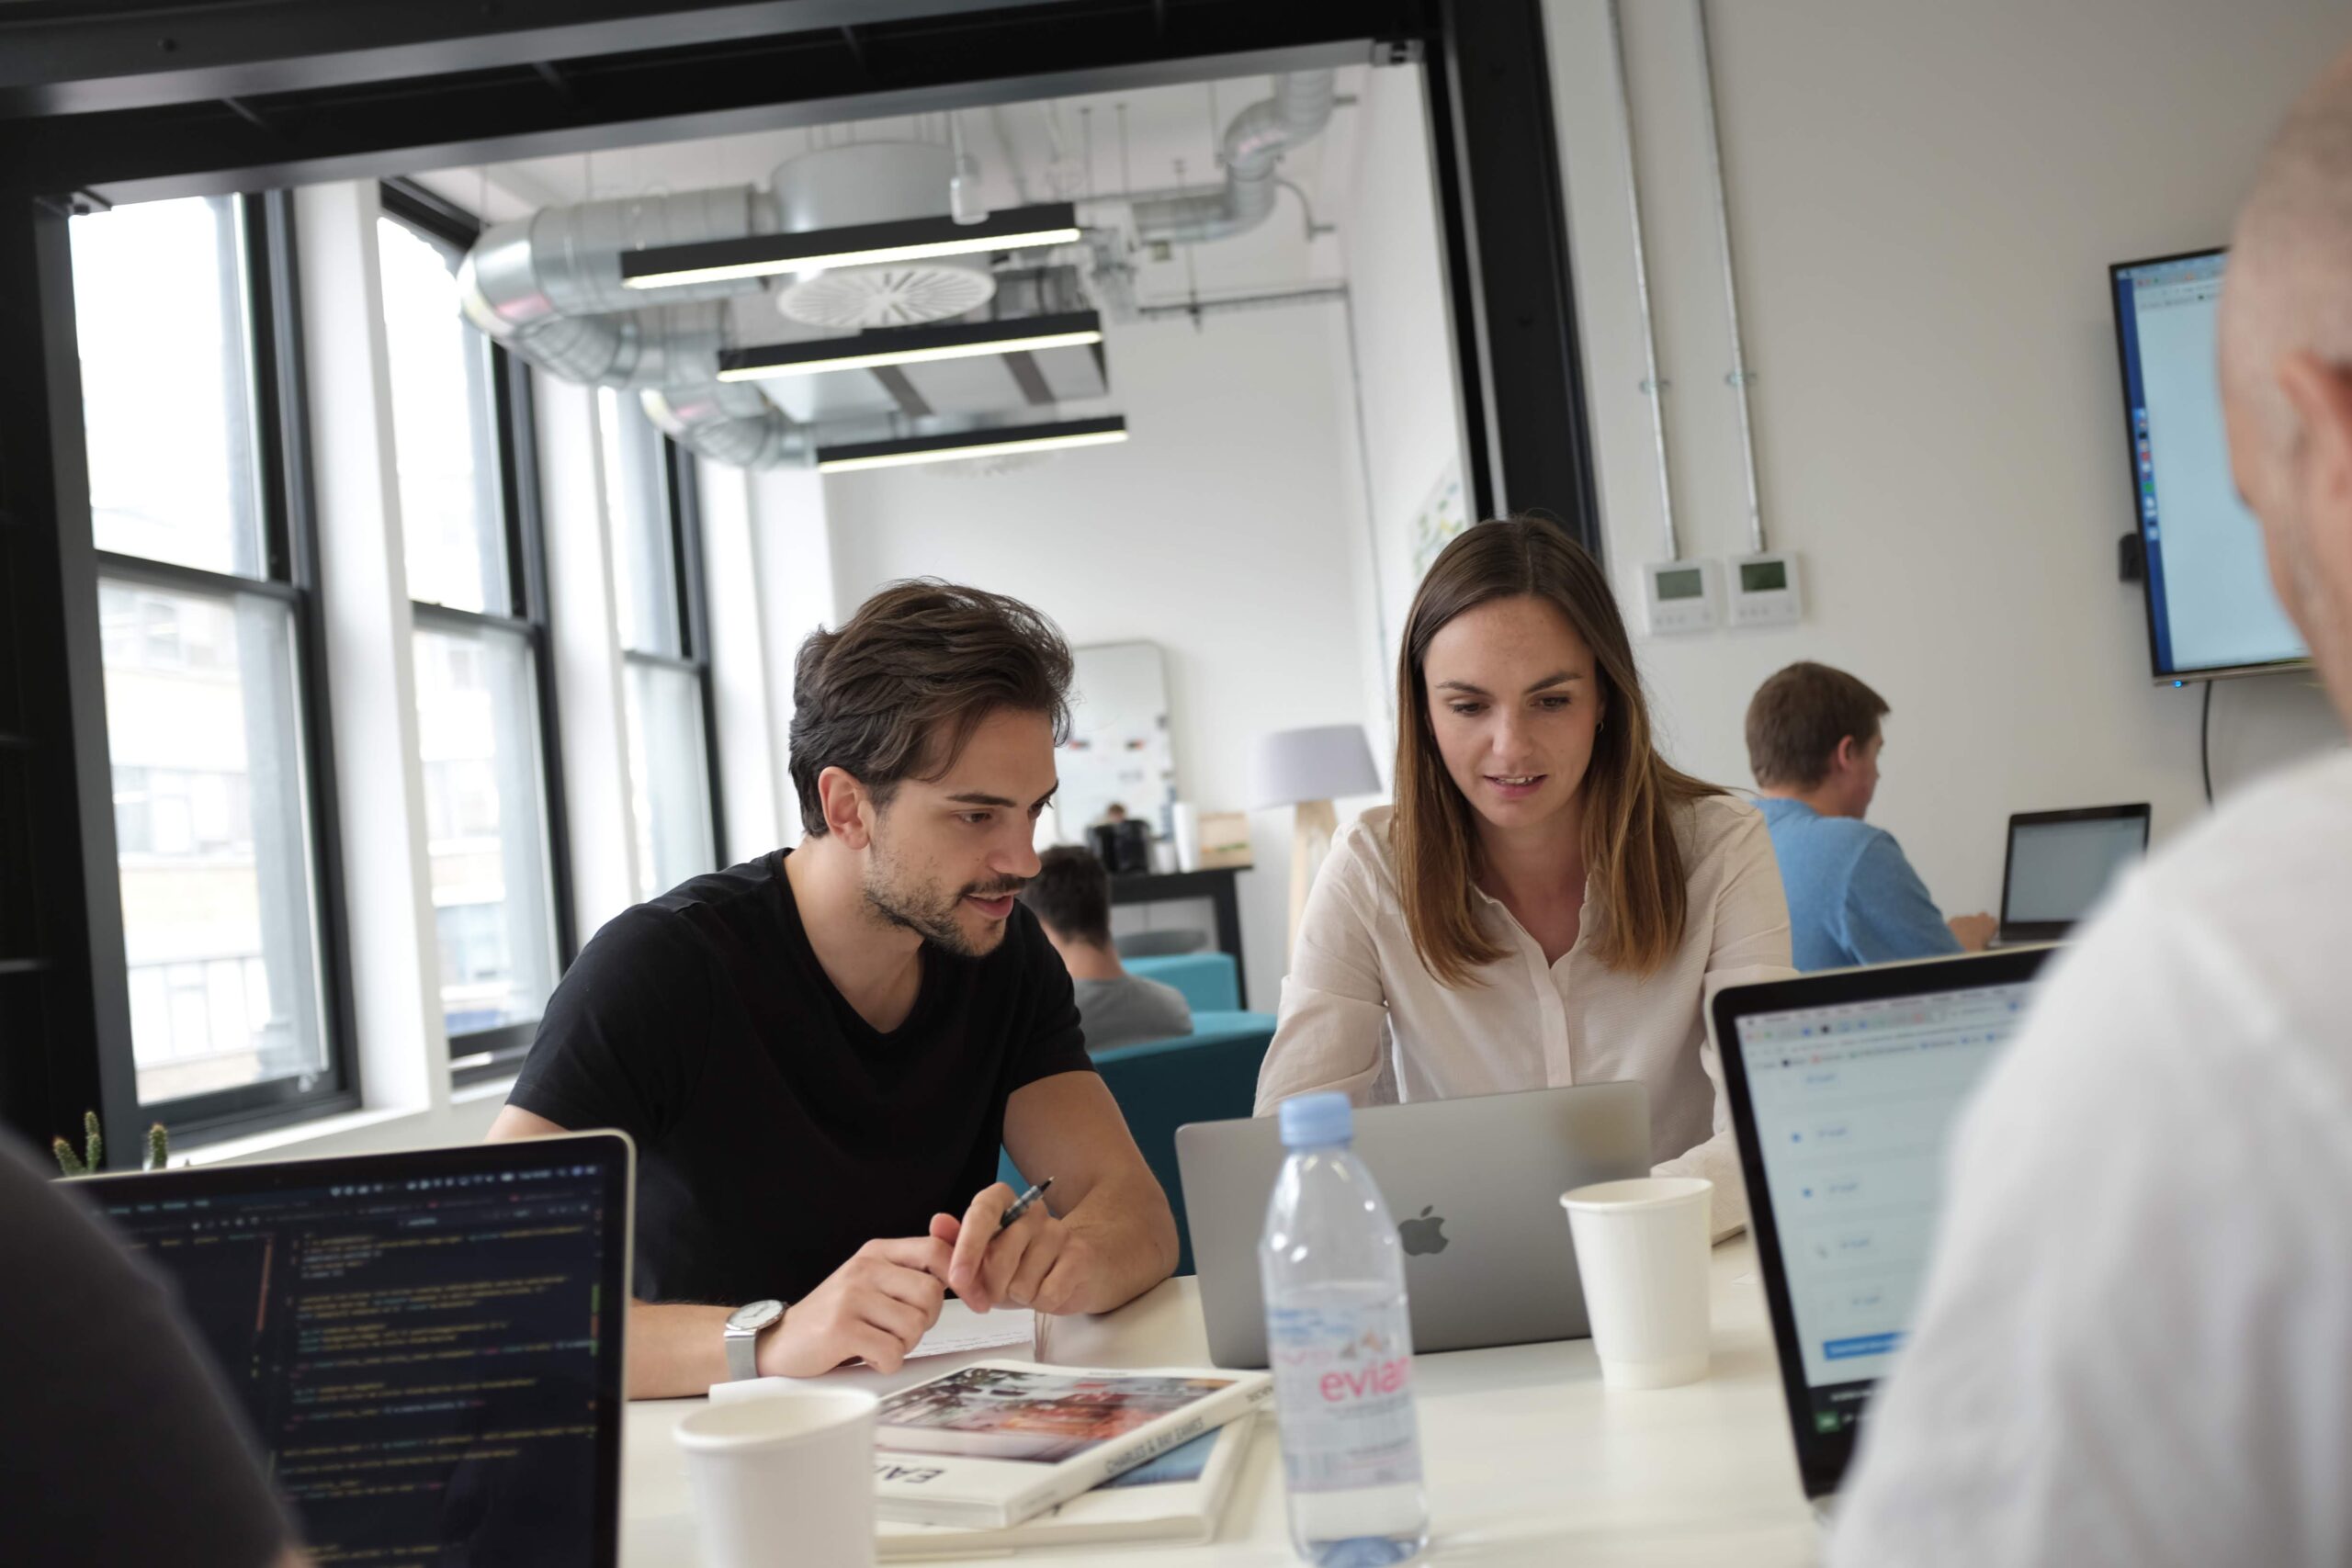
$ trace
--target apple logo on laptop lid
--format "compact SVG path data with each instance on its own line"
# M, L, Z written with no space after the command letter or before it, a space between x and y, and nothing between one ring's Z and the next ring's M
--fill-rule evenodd
M1402 1221L1397 1227L1403 1251L1408 1256L1430 1255L1442 1252L1450 1243L1443 1233L1444 1216L1432 1216L1433 1205L1425 1206L1419 1216Z

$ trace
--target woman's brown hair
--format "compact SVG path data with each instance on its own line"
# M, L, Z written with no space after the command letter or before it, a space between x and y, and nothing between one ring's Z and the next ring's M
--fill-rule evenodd
M1623 618L1600 563L1557 525L1535 517L1479 523L1449 544L1421 581L1407 620L1398 671L1399 724L1391 838L1408 926L1419 958L1442 984L1456 988L1475 982L1476 970L1509 954L1478 922L1473 887L1479 858L1472 807L1447 773L1430 720L1424 664L1431 640L1454 617L1493 600L1530 595L1555 605L1593 654L1603 710L1582 783L1584 855L1598 907L1587 906L1596 957L1611 968L1643 976L1655 972L1679 946L1687 912L1686 872L1674 824L1676 808L1721 790L1671 768L1655 750L1647 708Z

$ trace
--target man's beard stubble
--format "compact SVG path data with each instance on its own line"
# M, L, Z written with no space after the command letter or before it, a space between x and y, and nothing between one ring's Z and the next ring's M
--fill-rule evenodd
M992 923L993 936L984 946L974 943L956 917L966 897L995 897L1016 894L1026 879L1002 879L970 885L944 897L926 885L903 886L896 874L898 861L877 840L875 858L862 891L869 909L883 922L916 933L928 945L961 958L979 958L993 951L1003 942L1004 922Z

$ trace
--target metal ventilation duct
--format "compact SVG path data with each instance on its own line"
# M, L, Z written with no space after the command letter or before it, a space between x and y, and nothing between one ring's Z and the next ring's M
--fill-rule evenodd
M535 365L567 380L639 391L650 416L682 445L720 462L752 467L804 457L814 446L807 432L756 387L718 381L718 354L728 339L729 299L764 291L757 277L662 288L657 304L621 282L620 257L639 250L947 214L952 184L965 170L951 149L916 142L862 142L805 154L775 170L773 195L750 185L557 207L486 230L458 270L465 313L482 331ZM1277 75L1272 96L1240 110L1223 134L1224 183L1130 201L1127 214L1138 240L1195 244L1232 237L1262 224L1275 205L1281 155L1323 131L1333 110L1336 73L1323 70ZM997 281L983 257L832 270L783 286L776 301L787 318L832 331L954 318L989 301ZM944 367L899 392L900 413L912 402L942 414L1002 397L981 366ZM1038 358L1010 372L1028 402L1099 395L1102 358L1090 351L1065 365ZM1124 267L1097 272L1106 306L1133 317Z
M718 353L727 341L728 299L764 292L762 279L737 279L665 288L655 302L622 283L619 259L628 251L944 214L955 163L948 150L920 143L868 142L813 152L777 168L773 195L747 186L553 208L487 230L459 265L460 298L475 325L535 365L567 380L640 391L649 415L682 445L720 461L752 467L785 460L807 451L806 436L756 389L718 382ZM984 259L928 264L925 279L910 282L907 266L838 268L786 287L779 299L790 315L796 289L820 289L817 321L831 328L961 315L989 299L995 287Z
M1210 242L1232 237L1261 225L1272 212L1277 197L1276 168L1283 153L1319 134L1329 124L1335 100L1336 71L1326 69L1275 76L1273 96L1244 107L1227 125L1221 142L1226 178L1221 186L1133 202L1132 216L1138 239L1182 243Z

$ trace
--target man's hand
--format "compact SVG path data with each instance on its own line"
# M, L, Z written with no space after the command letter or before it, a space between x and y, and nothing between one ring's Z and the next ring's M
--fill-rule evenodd
M763 1376L813 1377L857 1358L886 1375L899 1371L907 1355L941 1316L951 1247L935 1235L928 1237L871 1240L806 1298L791 1303L781 1325L763 1337L756 1363Z
M1952 917L1947 923L1965 952L1981 953L1986 950L1998 931L1998 921L1988 913Z
M999 1182L980 1191L961 1219L943 1213L933 1218L930 1236L954 1248L946 1271L946 1282L974 1311L988 1312L999 1306L1029 1307L1051 1314L1071 1312L1093 1266L1093 1249L1082 1232L1051 1214L1041 1198L1014 1224L999 1231L999 1222L1018 1197L1009 1186Z

